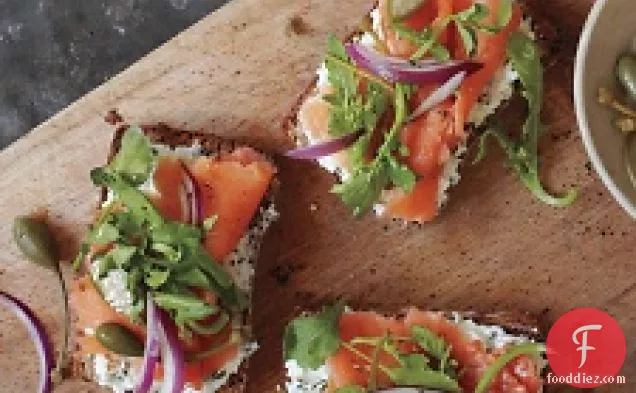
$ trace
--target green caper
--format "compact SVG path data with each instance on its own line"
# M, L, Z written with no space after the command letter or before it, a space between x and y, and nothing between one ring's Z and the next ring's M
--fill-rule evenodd
M26 257L32 262L47 268L53 269L57 269L58 263L57 245L49 228L45 221L37 218L23 216L15 218L13 224L13 238L19 248Z
M636 56L625 54L620 57L617 63L616 70L616 74L619 81L621 85L625 91L631 99L636 101Z
M135 334L125 327L116 323L104 323L95 330L95 335L98 341L107 349L117 354L132 357L141 357L144 353L144 345Z

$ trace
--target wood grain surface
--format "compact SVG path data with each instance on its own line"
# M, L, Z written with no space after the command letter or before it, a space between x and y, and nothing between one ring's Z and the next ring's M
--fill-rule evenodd
M622 371L630 385L599 388L597 392L634 392L636 385L636 287L634 248L636 241L635 225L610 197L589 164L579 138L572 107L572 64L578 35L593 0L533 0L527 2L530 11L550 37L546 62L545 134L541 146L543 175L551 190L562 191L575 184L582 196L571 208L556 210L536 202L503 166L503 156L494 149L484 163L462 167L463 182L451 192L451 199L441 218L432 225L408 227L371 218L353 220L329 190L334 180L312 164L278 159L283 184L279 203L282 217L269 234L257 269L255 330L262 347L251 362L249 392L274 392L281 381L281 334L283 326L297 312L344 296L356 307L398 310L410 304L437 309L528 312L537 316L546 329L562 314L576 307L596 307L611 313L622 326L628 341L628 357ZM10 240L10 223L14 216L41 207L48 209L64 248L64 258L71 259L99 196L88 180L88 170L105 162L113 130L102 121L107 110L116 107L129 122L163 123L243 139L274 153L290 146L279 124L311 77L324 51L328 31L343 35L352 29L369 6L369 0L234 0L31 132L0 154L0 288L30 303L60 344L61 306L54 274L36 269L24 261ZM0 392L32 392L35 386L36 356L22 327L4 310L0 310ZM88 383L66 382L57 392L100 391ZM523 105L510 104L505 117L514 125L523 118ZM292 17L304 22L300 34L291 27Z

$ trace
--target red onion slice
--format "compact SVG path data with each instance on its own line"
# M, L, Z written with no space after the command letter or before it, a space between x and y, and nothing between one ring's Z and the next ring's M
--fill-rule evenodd
M41 322L29 308L27 305L14 297L4 292L0 292L0 303L8 307L26 327L30 337L34 343L40 360L39 380L37 393L50 393L52 388L51 373L54 367L53 352L49 339Z
M156 308L159 321L159 334L161 341L161 357L164 373L164 379L162 383L161 393L181 393L185 385L184 376L184 354L177 333L177 329L174 323L166 312L158 308Z
M471 61L456 61L440 62L433 60L428 60L410 61L393 57L389 57L382 54L369 47L356 43L346 43L345 47L348 54L352 59L356 65L385 79L394 83L399 82L415 84L432 83L440 83L445 82L454 75L463 71L469 75L481 69L483 64Z
M147 298L147 311L147 327L145 348L144 357L139 380L138 380L134 390L135 393L148 393L152 387L154 374L159 358L160 353L159 324L157 308L152 298L152 294L148 291Z
M458 73L437 89L423 101L420 104L411 114L408 119L408 121L414 120L426 112L431 109L447 100L461 85L467 75L466 70Z
M202 204L201 191L192 174L186 164L182 160L181 163L184 174L181 185L182 199L181 197L182 211L182 215L185 221L193 225L198 225L202 223L204 214Z
M354 144L363 133L361 129L360 131L348 134L340 138L335 139L292 150L285 153L287 157L302 159L317 159L334 154L349 147Z

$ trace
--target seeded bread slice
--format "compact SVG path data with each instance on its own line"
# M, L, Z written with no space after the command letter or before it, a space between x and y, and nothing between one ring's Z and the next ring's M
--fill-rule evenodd
M442 169L437 198L438 212L442 211L448 200L450 190L459 183L461 179L460 170L469 147L480 133L487 121L493 116L500 114L502 108L514 97L517 78L516 73L509 64L505 64L498 72L495 79L478 100L481 108L477 113L483 113L473 118L477 123L470 122L465 126L470 131L466 140L450 152L451 157ZM303 131L299 116L303 104L318 93L319 76L314 76L306 88L301 92L287 116L283 120L283 128L292 141L298 146L306 146L311 143ZM521 7L524 15L524 21L520 30L538 37L543 37L541 26L532 23L528 7L523 1L517 0ZM321 167L334 174L338 181L342 181L347 173L333 163L325 164L329 158L319 159ZM352 42L361 36L363 31L356 29L344 38L344 42ZM386 201L379 200L375 207L375 214L380 215L384 210ZM375 1L366 16L378 8L380 2Z
M280 183L274 178L266 195L261 202L257 213L253 218L246 233L241 240L241 244L248 249L248 253L232 253L225 260L230 271L235 278L239 277L250 293L253 287L254 269L260 246L266 231L272 222L276 220L278 214L275 209L274 200ZM165 147L171 150L186 147L197 146L201 156L217 156L223 153L229 153L241 146L247 146L231 140L220 138L212 134L179 130L160 123L155 125L145 125L140 127L153 145ZM244 360L237 367L237 371L229 375L222 372L210 377L202 390L207 393L211 392L228 393L240 393L246 391L248 363L249 355L257 348L247 346L248 353ZM81 359L76 353L74 359L74 373L78 376L99 383L99 379L95 372L96 363L94 357ZM121 146L121 140L128 126L123 124L116 129L108 158L109 162L114 158ZM242 314L242 326L247 336L246 345L253 341L251 334L251 308ZM130 365L123 358L112 356L110 360L115 363ZM102 188L100 206L107 200L107 190ZM221 387L215 390L215 382L225 381ZM81 331L82 327L76 327L75 331Z

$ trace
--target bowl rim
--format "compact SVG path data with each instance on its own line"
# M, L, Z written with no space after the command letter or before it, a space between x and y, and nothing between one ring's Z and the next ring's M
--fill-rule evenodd
M593 140L590 128L589 121L585 108L585 85L584 77L590 42L598 20L608 0L597 0L594 5L586 21L579 41L575 63L574 88L574 99L576 115L580 134L589 157L595 170L599 175L602 181L611 194L618 203L632 218L636 219L636 203L632 203L614 181L605 167L597 150Z

